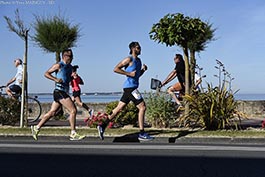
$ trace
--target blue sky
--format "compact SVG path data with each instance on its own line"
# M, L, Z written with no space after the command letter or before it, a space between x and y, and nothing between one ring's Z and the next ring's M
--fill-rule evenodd
M265 93L264 70L265 65L264 58L265 42L264 38L265 24L265 0L239 0L235 1L225 0L220 1L204 0L129 0L56 0L52 1L46 0L33 1L19 0L0 0L0 37L1 41L0 59L1 63L0 76L0 85L4 85L9 79L13 77L16 71L13 64L13 60L18 57L23 58L24 50L24 43L16 34L9 31L6 22L2 16L6 15L14 20L14 12L18 8L26 26L31 27L30 34L35 34L31 25L34 21L34 14L42 16L49 16L58 15L59 11L73 24L79 24L82 36L77 43L77 47L73 48L74 54L73 64L78 64L80 67L78 71L86 84L82 87L82 92L104 92L121 91L125 76L114 73L113 68L122 59L129 55L128 44L132 41L139 41L142 47L141 59L148 67L148 71L141 77L139 90L144 91L150 91L150 79L155 76L162 81L174 67L173 58L175 53L183 53L179 47L168 47L150 40L149 35L152 25L156 23L164 16L169 13L182 13L187 16L199 17L204 21L209 21L216 29L215 36L216 40L209 43L207 48L196 56L197 62L203 68L203 74L207 75L204 81L217 85L217 79L213 76L218 73L214 67L217 59L223 62L228 70L235 79L232 86L234 90L240 89L239 93ZM55 54L45 52L29 40L28 63L29 85L29 92L52 92L54 83L44 77L44 73L55 61ZM176 78L171 84L177 81Z

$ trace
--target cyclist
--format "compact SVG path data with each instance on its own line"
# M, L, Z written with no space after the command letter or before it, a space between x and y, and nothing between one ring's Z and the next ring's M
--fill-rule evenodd
M10 80L6 85L6 93L12 98L16 99L14 95L17 94L15 95L20 95L22 91L22 83L23 71L22 60L19 58L18 58L14 60L14 64L17 69L16 75L11 79ZM15 84L12 84L13 83ZM10 85L11 84L13 85Z
M167 92L170 94L177 104L177 110L178 110L183 107L179 99L175 94L175 92L179 92L180 96L181 96L185 94L185 63L181 54L176 54L174 58L175 67L169 74L166 79L162 82L161 87L166 85L168 83L172 81L173 79L177 77L178 78L178 82L168 88Z

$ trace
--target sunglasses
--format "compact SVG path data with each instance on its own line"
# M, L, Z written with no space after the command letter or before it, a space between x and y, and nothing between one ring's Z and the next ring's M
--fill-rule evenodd
M68 56L68 57L72 58L72 55L65 54L64 56Z

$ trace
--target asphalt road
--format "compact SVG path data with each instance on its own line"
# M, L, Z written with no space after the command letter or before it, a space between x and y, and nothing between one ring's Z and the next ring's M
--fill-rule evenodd
M182 177L188 177L192 176L197 177L244 177L261 177L265 176L265 169L264 165L265 155L265 149L264 144L256 143L221 143L221 141L217 143L169 143L147 142L137 143L113 142L110 138L105 141L101 141L95 138L88 138L82 141L76 142L72 142L63 137L57 137L43 138L39 141L34 141L29 137L0 137L0 175L3 177L45 177L53 176L60 177L70 177L74 176L81 177L145 177L167 177L171 176Z

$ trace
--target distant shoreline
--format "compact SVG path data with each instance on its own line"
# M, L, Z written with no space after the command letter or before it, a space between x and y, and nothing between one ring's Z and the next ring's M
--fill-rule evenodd
M122 94L122 92L87 92L83 93L82 92L81 99L85 102L91 102L89 101L96 102L109 102L119 100ZM261 101L265 100L265 94L235 94L235 100L250 101ZM54 100L53 99L52 93L29 93L30 96L38 96L39 100L41 100L45 102L49 102Z
M82 93L82 95L119 95L123 93L124 92L86 92ZM34 95L51 95L54 93L29 93L27 94Z

